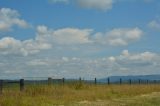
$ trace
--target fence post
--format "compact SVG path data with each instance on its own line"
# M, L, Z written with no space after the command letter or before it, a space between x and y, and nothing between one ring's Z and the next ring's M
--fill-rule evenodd
M120 77L120 86L122 83L122 79Z
M95 86L97 83L97 79L95 77Z
M79 81L81 84L82 82L82 80L80 76Z
M65 80L65 78L62 78L62 82L64 86Z
M131 86L132 82L131 79L129 79L129 83Z
M139 78L138 83L141 84L141 79L140 80Z
M110 85L110 78L106 79L108 80L108 85Z
M48 79L48 85L51 85L52 81L52 78L50 76Z
M20 79L20 91L23 91L24 89L24 79Z
M3 88L3 80L0 80L0 96L2 94Z
M149 84L149 80L147 80L147 84Z

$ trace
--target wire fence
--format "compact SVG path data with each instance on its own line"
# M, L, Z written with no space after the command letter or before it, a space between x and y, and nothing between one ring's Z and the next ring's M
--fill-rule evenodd
M44 77L39 77L35 78L35 77L33 78L30 77L26 78L18 80L0 80L0 94L2 94L3 89L11 89L9 88L20 89L18 90L23 91L25 88L25 86L30 85L36 85L34 86L43 85L58 85L71 84L76 82L80 83L91 84L97 85L98 84L104 84L108 85L115 84L120 84L118 85L127 84L131 85L138 84L160 84L160 80L156 79L157 80L140 79L125 79L121 78L118 80L114 80L110 78L102 79L92 78L94 79L88 80L82 79L81 77L76 79L72 79L58 78L54 78L48 77L50 78Z

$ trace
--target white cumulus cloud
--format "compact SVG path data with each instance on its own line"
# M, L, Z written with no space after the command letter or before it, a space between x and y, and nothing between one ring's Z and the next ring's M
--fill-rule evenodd
M129 53L129 51L127 50L123 50L125 51L122 51L121 55L117 56L114 57L116 61L114 61L121 65L128 67L136 67L141 66L139 67L144 67L144 65L147 66L154 65L155 62L159 64L160 62L160 56L158 54L154 53L148 51L140 53Z
M140 29L136 27L137 28L120 28L114 29L105 33L99 33L95 34L95 35L94 39L98 42L104 44L108 44L114 46L123 46L127 45L132 42L134 42L140 39L143 34L143 31Z
M9 8L1 8L0 11L0 31L7 31L11 29L11 27L15 25L20 27L25 28L29 26L27 22L25 20L21 19L20 18L20 14L15 10L13 10Z
M36 40L46 42L54 43L58 44L67 45L82 44L89 43L91 42L89 38L89 37L93 31L92 29L86 29L70 28L66 28L54 30L53 29L49 29L45 26L38 26L37 29L37 33Z
M75 48L76 46L83 45L84 47L88 45L101 44L109 46L125 46L140 39L143 34L143 31L138 28L124 29L123 28L115 29L109 31L104 34L100 32L94 32L94 30L92 29L87 29L69 28L65 28L54 30L42 25L43 26L37 26L37 30L35 38L22 41L11 37L5 37L0 39L0 48L1 54L22 54L25 56L27 56L29 54L33 54L38 53L42 50L46 50L53 49L56 45L56 47L61 46L66 46ZM84 48L82 47L81 47L82 49Z
M40 50L45 50L51 48L51 45L46 43L40 42L35 40L29 39L31 40L23 40L25 41L16 40L15 38L9 37L5 37L1 39L0 40L0 54L5 54L3 55L12 54L21 54L25 56L29 55L27 54L32 54L40 52Z

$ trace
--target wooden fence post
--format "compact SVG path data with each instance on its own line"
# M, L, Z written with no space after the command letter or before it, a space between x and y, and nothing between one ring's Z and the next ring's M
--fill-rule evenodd
M107 81L108 81L108 85L110 85L110 78L108 78Z
M129 79L129 83L131 86L132 82L131 79Z
M95 86L97 83L97 79L95 77Z
M62 78L62 82L64 86L65 80L65 78Z
M147 80L147 84L149 84L149 80Z
M23 91L24 89L24 79L20 79L20 91Z
M81 84L82 82L82 80L80 76L79 81Z
M140 80L139 78L138 83L141 84L141 79Z
M2 94L3 88L3 80L0 80L0 96Z
M52 78L50 76L48 79L48 85L51 85L52 83Z
M120 86L122 83L122 79L120 77Z

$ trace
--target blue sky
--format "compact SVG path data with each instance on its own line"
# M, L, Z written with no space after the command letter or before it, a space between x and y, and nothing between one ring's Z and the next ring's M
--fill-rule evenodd
M76 78L81 77L88 78L92 78L96 77L100 78L115 75L137 75L156 74L160 74L159 70L160 66L159 32L160 32L160 0L37 0L0 0L0 78L14 78L42 76L45 77L57 77Z

